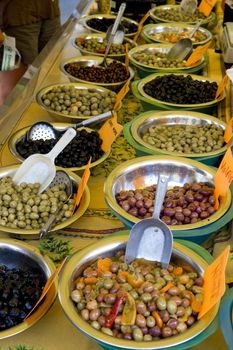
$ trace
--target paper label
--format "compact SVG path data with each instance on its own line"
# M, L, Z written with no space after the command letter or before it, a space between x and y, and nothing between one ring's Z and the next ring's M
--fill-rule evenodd
M120 106L120 104L124 97L125 97L129 90L129 80L127 80L123 87L121 89L116 96L115 104L113 108L115 112L116 111L117 111Z
M100 127L99 134L100 137L103 141L102 146L101 146L103 151L106 152L110 149L112 144L115 140L116 138L121 132L123 128L124 127L117 122L117 117L116 112L114 112L113 117L107 120L101 128Z
M15 38L13 37L5 36L5 39L3 45L4 50L3 51L3 55L1 69L2 71L6 71L13 70L15 67L16 48Z
M230 251L230 246L228 245L224 250L215 260L212 264L207 267L204 274L204 298L202 306L200 311L198 315L198 319L204 316L215 304L219 302L225 291L225 271Z
M219 196L225 196L233 179L233 160L231 148L229 147L226 152L215 175L214 181L215 187L214 195L216 200L215 209L218 209L219 205Z
M83 173L81 180L79 184L77 194L75 198L75 203L74 212L76 208L77 208L80 203L82 197L86 186L89 178L90 176L90 170L91 158L90 158Z
M200 61L202 57L207 51L210 45L210 43L208 43L202 46L197 47L192 53L186 62L186 66L191 66L195 64Z
M137 31L133 39L133 41L137 41L138 38L140 34L143 27L144 22L150 17L150 9L143 17L139 23Z
M233 68L229 68L231 69L227 69L226 72L227 75L230 79L232 83L233 81Z
M145 187L145 180L144 176L138 176L140 177L136 177L134 180L134 185L135 189L139 189Z
M232 127L233 129L233 117L232 117L227 124L227 126L225 130L224 137L225 142L228 143L231 139L233 136Z
M215 99L217 99L223 92L228 82L228 77L226 74L218 86L218 88L216 92Z
M217 1L218 0L202 0L200 4L198 9L199 9L200 13L201 12L207 17L209 16L211 12Z

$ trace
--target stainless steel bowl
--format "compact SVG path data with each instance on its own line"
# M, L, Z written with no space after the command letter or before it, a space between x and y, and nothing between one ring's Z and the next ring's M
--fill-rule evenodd
M76 39L83 39L89 41L87 40L96 39L99 43L103 43L104 40L106 36L106 34L91 33L89 34L84 34L79 37L72 39L72 45L79 50L82 54L83 55L92 55L104 57L104 53L100 53L92 51L89 51L83 48L79 45L76 43ZM113 59L118 60L124 61L125 59L125 53L121 53L123 54L108 54L108 57ZM126 37L124 39L123 45L124 44L128 43L131 47L136 47L137 45L137 43L130 39Z
M101 19L105 18L110 19L114 19L115 21L116 15L110 14L95 14L93 15L89 15L82 18L79 22L81 24L88 29L93 32L98 33L103 33L89 26L87 22L92 19ZM138 27L138 22L135 21L126 17L121 18L123 19L129 23L134 24ZM136 32L133 33L125 34L125 37L131 38L135 36Z
M57 231L62 229L70 225L80 218L88 208L90 201L90 195L89 188L86 186L81 202L78 209L73 215L65 221L60 223L52 228L51 231ZM0 231L8 232L18 237L23 238L31 239L32 238L38 238L39 233L39 229L26 229L12 228L5 226L0 225ZM14 165L6 167L1 167L0 172L0 178L7 176L13 177L14 174L20 165ZM79 176L69 170L65 170L77 188L81 180ZM57 170L63 170L65 169L57 167Z
M197 108L201 107L201 108L213 106L215 105L223 99L225 98L225 91L216 99L212 100L208 102L196 104L179 104L171 103L156 99L149 95L144 91L144 86L149 82L155 79L156 77L161 76L161 73L157 73L155 74L149 75L149 76L139 81L138 86L138 91L142 96L148 100L148 102L157 103L159 104L176 108ZM214 82L214 80L206 77L204 77L197 75L191 74L177 73L173 73L173 75L191 76L194 80ZM172 73L164 73L162 76L167 75Z
M193 125L191 126L200 125L215 125L220 128L224 131L226 128L226 123L225 123L217 118L201 113L194 112L190 111L169 111L164 112L150 112L142 114L141 117L136 118L132 123L131 128L131 133L134 140L148 149L163 154L193 158L216 156L220 154L220 153L224 153L227 149L226 145L215 151L203 153L185 153L171 152L158 148L157 148L143 140L143 136L147 133L150 127L158 126Z
M55 111L51 109L43 103L42 96L45 94L49 93L53 88L66 86L67 87L73 87L78 90L88 90L90 89L101 94L109 90L99 85L89 84L88 82L84 83L78 83L69 83L53 84L45 87L40 90L36 95L36 102L45 110L51 115L57 119L61 119L61 121L65 121L64 120L73 122L91 118L94 116L73 115L67 115L60 112Z
M11 239L0 239L0 264L5 265L10 268L22 268L35 269L40 272L46 281L51 276L55 269L53 262L47 257L41 255L38 249L30 245L20 241ZM44 316L51 306L56 299L57 289L57 282L55 281L46 296L36 310L26 320L19 324L6 330L0 332L0 339L10 337L26 330L37 322L40 318Z
M87 66L89 67L94 65L98 66L103 60L103 58L98 56L78 56L66 60L62 62L61 61L60 67L61 71L68 76L69 80L75 82L79 82L89 84L94 84L97 86L101 86L111 90L118 90L125 84L128 79L132 79L134 76L134 72L129 66L129 71L130 77L121 82L113 83L102 83L90 82L80 79L76 78L72 75L67 72L65 68L66 64L77 62L81 65L85 67ZM107 59L107 63L111 63L113 60L111 59ZM125 64L119 61L122 65L126 65Z
M174 33L187 33L187 36L194 29L193 25L183 23L171 22L172 23L167 23L149 24L144 26L142 30L142 37L144 37L146 41L153 42L168 43L170 42L158 39L153 38L153 35L157 34L161 34L165 32ZM198 30L203 34L205 35L206 39L202 41L198 42L193 42L193 46L195 47L201 45L203 45L212 40L212 36L211 32L204 28L200 27Z
M191 327L186 330L185 332L175 336L158 340L139 342L120 339L105 334L93 328L92 326L82 319L78 313L77 308L72 301L70 297L74 282L81 274L85 268L100 257L113 257L117 251L125 248L128 238L128 234L118 236L112 236L104 239L76 253L68 260L63 269L59 281L59 298L63 309L71 323L89 337L96 341L105 348L106 347L114 349L135 349L140 350L145 349L152 350L169 348L188 341L204 331L208 327L215 317L219 307L219 303L214 306L208 313ZM178 261L192 266L197 273L203 276L204 271L208 265L204 259L200 257L197 253L181 244L174 242L173 247L172 259L178 259Z
M174 44L151 44L153 43L149 44L141 45L131 49L129 52L129 58L132 64L136 65L137 66L146 68L151 70L152 74L154 69L155 70L162 70L166 72L167 71L171 72L182 71L190 70L190 68L194 68L199 66L203 63L205 59L203 55L201 59L201 60L192 66L174 67L176 68L168 67L162 67L154 65L154 66L144 64L138 61L134 56L136 54L147 54L147 55L156 53L160 53L167 54L170 49L173 45Z
M159 156L146 156L133 159L125 162L114 169L109 175L105 182L104 189L106 203L119 217L130 224L135 223L141 220L129 214L117 203L115 196L121 191L147 187L157 183L158 176L160 173L169 176L169 181L168 188L172 188L175 186L182 186L186 183L201 182L205 182L213 185L215 172L213 169L197 161L181 157ZM193 224L169 226L172 231L190 230L203 227L212 223L222 217L229 207L231 203L231 193L229 189L227 195L221 199L219 209L212 215L206 219L197 222Z
M159 10L161 10L165 12L168 11L177 11L180 7L180 5L159 5L161 6L157 6L150 10L150 17L156 22L171 22L168 20L158 16L157 14ZM206 25L208 24L215 19L215 15L214 12L211 12L210 15L202 20L202 25ZM193 21L184 21L178 21L182 23L184 23L195 24L197 20Z
M17 142L18 142L25 137L25 135L30 128L30 126L21 129L15 132L10 138L8 142L8 146L11 152L15 158L22 162L24 161L24 159L18 152L16 148ZM51 123L56 130L62 131L72 126L71 124L65 123ZM96 161L91 163L90 168L91 168L98 165L104 161L109 155L111 151L110 149L109 151L104 153L102 157L101 157ZM79 167L64 168L65 170L67 169L70 171L74 172L79 171L83 171L87 165L83 165L85 166ZM89 128L85 127L87 128L80 128L86 130L90 132L94 130Z

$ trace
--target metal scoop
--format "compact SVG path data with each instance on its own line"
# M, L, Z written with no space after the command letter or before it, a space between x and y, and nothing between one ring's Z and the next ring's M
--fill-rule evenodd
M100 66L106 67L107 65L106 61L109 51L115 37L115 43L122 43L124 38L124 29L121 25L120 29L118 29L121 20L126 7L126 3L122 3L119 9L119 11L115 20L114 24L109 27L106 35L107 43L106 49L105 50L105 54L103 60L99 65Z
M166 268L170 261L172 250L173 238L172 233L168 226L164 222L159 219L161 208L165 197L168 181L168 176L159 175L157 186L153 213L152 218L148 218L144 219L137 223L132 227L126 247L125 262L128 264L137 258L143 258L150 261L156 261L161 263L164 268Z
M18 185L23 182L30 183L40 183L40 188L39 193L43 192L44 189L47 188L54 178L56 173L56 168L54 164L54 161L57 156L69 143L76 135L75 129L69 127L64 134L58 141L50 152L46 154L35 154L28 157L20 166L16 172L13 178L13 182Z
M62 170L58 170L53 180L47 189L49 189L53 187L64 183L66 187L66 192L68 197L66 201L65 202L60 202L57 209L54 213L50 215L47 221L41 229L39 233L39 237L42 238L48 233L52 226L57 216L57 215L62 208L64 204L68 202L68 200L72 197L73 193L73 183L69 176L66 172Z
M192 41L191 39L200 26L201 25L201 21L198 21L196 25L193 30L187 38L180 39L177 43L174 44L168 52L167 54L167 58L170 59L175 59L179 61L181 61L185 59L189 56L192 51L193 47Z
M30 141L28 140L33 140L33 141L41 139L45 140L54 139L60 138L64 133L66 131L60 131L53 127L50 123L46 122L39 122L32 125L25 135L25 140ZM88 125L102 121L112 116L112 113L113 112L109 111L102 114L93 117L83 121L74 125L73 124L73 128L77 129Z

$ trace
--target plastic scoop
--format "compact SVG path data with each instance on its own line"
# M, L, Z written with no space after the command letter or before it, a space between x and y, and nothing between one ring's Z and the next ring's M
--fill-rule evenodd
M36 154L32 155L25 160L18 169L15 174L12 181L18 185L23 182L30 183L40 183L40 188L39 193L43 192L44 189L47 188L54 178L56 173L56 168L54 164L54 161L57 156L69 143L76 135L75 129L69 128L59 140L50 152L46 154Z
M167 58L170 59L175 59L179 61L183 61L185 59L189 56L193 49L192 39L191 41L191 39L200 26L201 25L201 21L198 21L196 25L193 30L187 38L180 39L177 43L174 44L168 52L167 54Z
M142 258L151 261L156 261L161 263L164 268L166 268L170 261L172 251L173 237L172 233L168 226L162 221L159 218L162 205L165 197L169 176L159 175L156 192L156 195L154 203L154 210L151 218L144 219L137 223L132 227L126 247L125 262L128 264L137 258Z
M190 15L194 14L197 8L197 4L198 6L197 0L182 0L180 4L180 7L181 11L185 13L186 14L190 14Z

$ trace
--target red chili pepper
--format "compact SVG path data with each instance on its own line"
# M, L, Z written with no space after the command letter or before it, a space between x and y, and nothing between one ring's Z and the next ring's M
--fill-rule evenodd
M126 294L122 294L118 296L111 310L110 314L106 317L105 326L105 327L110 328L112 327L115 320L119 312L120 308L120 307L125 300L126 296Z

